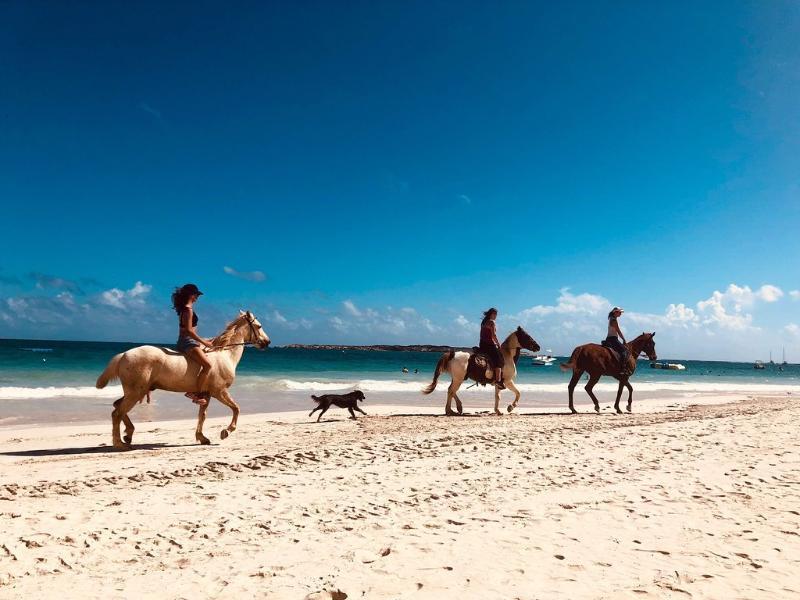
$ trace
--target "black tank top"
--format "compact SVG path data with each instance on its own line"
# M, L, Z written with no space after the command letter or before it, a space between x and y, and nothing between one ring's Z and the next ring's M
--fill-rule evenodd
M193 311L192 324L193 327L196 327L198 322L198 317L197 313ZM179 316L179 328L181 324L182 313L189 309L188 308L184 308Z

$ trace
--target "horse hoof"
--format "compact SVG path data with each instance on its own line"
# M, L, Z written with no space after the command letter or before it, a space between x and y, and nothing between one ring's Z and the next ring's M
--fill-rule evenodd
M577 414L578 414L578 411L576 409L572 408L570 410L572 415Z
M123 439L124 444L130 446L130 445L132 442L132 435L125 435L124 434Z
M628 413L632 413L632 411L631 407L627 407L626 410Z
M229 436L229 433L227 429L223 429L220 434L221 439L224 440Z
M514 410L514 406L512 405L508 405L507 408L507 412L510 413Z
M131 445L127 443L118 443L120 444L115 443L113 447L117 450L128 451L132 449Z
M622 410L618 408L616 410L616 414L622 414Z
M448 416L455 416L459 413L456 413L451 410L446 410L445 415Z
M209 439L204 436L196 439L202 445L210 445L211 443Z

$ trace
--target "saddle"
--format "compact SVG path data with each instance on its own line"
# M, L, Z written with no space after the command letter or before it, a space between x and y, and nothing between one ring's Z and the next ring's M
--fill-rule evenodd
M616 359L618 363L621 363L621 354L610 344L605 339L601 341L601 346L611 351L612 354Z
M488 356L480 352L479 347L473 347L472 352L469 358L467 368L467 378L471 379L477 383L483 386L494 383L494 375L493 366Z
M611 345L605 340L601 340L601 346L609 350L615 358L620 369L620 372L626 371L630 370L627 364L623 364L622 357L621 353Z

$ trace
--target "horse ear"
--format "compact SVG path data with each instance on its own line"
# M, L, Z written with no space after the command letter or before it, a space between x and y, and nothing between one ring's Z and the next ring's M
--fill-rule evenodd
M244 311L240 309L239 314L240 316L244 316L245 314L245 312Z
M651 334L651 338L655 336L655 332L654 332L652 333Z
M246 313L246 314L249 319L253 319L254 318L252 312L248 310Z
M518 326L517 331L519 332L523 331L521 326Z

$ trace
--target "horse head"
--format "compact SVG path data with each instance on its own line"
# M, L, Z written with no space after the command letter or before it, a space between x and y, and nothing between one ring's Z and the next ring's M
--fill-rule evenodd
M646 354L649 360L653 361L657 360L657 356L655 348L655 344L654 340L655 332L649 333L643 332L641 337L643 337L644 345L642 349L639 354L644 353Z
M255 345L259 349L264 350L270 345L271 341L265 332L260 322L251 311L240 311L240 318L244 324L248 326L245 332L245 342Z
M521 347L527 350L534 352L538 352L540 348L539 344L519 325L516 331L517 340Z

